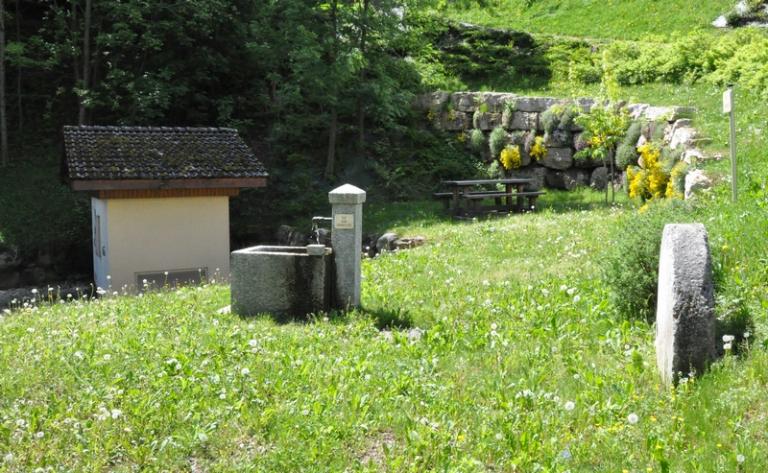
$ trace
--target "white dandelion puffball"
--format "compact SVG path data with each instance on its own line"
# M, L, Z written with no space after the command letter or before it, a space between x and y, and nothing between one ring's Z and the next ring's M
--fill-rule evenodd
M564 405L564 409L567 411L573 411L575 408L575 403L572 401L567 401Z
M639 416L635 413L630 413L627 418L628 423L633 425L638 423L639 421Z

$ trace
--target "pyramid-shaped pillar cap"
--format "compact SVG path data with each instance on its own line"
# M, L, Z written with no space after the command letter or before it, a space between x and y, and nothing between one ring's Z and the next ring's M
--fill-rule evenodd
M332 204L361 204L365 202L366 198L366 192L351 184L345 184L329 192L329 202Z

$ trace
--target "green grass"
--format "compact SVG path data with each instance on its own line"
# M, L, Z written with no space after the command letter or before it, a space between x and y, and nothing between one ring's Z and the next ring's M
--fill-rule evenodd
M596 38L639 39L649 34L662 35L678 32L685 33L693 29L707 28L715 18L731 9L736 3L732 0L712 0L696 3L694 8L689 0L672 0L663 2L655 0L613 0L609 1L593 0L536 0L532 2L525 0L498 0L487 5L448 9L447 16L455 19L489 26L513 29L534 33L542 33Z
M396 205L371 210L371 224L428 237L427 246L364 261L363 310L282 324L269 317L245 318L216 312L228 303L228 289L218 284L138 297L119 297L21 310L0 318L0 454L0 471L25 471L48 466L57 471L620 471L662 471L666 461L674 471L737 471L736 454L746 456L745 471L765 471L768 357L761 338L744 360L727 358L701 379L671 390L660 388L655 370L652 327L643 321L621 320L611 310L605 285L598 277L600 256L611 243L616 222L628 216L627 204L605 208L601 194L582 190L568 204L565 192L548 194L539 213L473 222L455 222L442 218L433 203ZM740 244L732 225L744 212L758 234L766 229L761 214L744 206L733 215L715 206L708 211L712 245ZM759 264L758 257L738 252L726 271L733 278L742 263ZM388 320L396 320L400 327L378 330ZM634 412L640 419L636 425L627 420ZM755 292L766 290L765 279ZM757 265L746 270L757 275Z

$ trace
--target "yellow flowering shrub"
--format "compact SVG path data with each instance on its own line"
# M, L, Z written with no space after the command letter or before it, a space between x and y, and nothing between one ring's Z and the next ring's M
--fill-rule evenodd
M661 150L652 143L647 143L637 149L640 155L640 160L643 168L628 166L627 171L628 190L630 198L639 198L645 201L661 198L683 198L681 187L687 168L684 163L677 163L672 169L671 174L666 173L661 162Z
M501 151L500 158L501 163L505 170L515 169L520 167L522 163L521 155L520 151L519 146L508 145Z
M535 139L530 151L530 156L537 161L545 157L547 153L547 149L544 143L544 138L541 136L537 136Z

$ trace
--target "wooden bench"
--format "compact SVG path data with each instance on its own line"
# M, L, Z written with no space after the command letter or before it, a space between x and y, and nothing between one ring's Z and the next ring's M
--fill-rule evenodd
M453 192L433 192L433 197L437 199L441 199L446 210L450 208L451 201L454 196ZM466 196L485 195L489 196L489 197L498 195L499 198L508 194L503 191L472 191L460 195L460 197Z
M469 201L472 208L476 211L476 201L492 198L496 200L496 205L501 207L501 197L517 197L517 204L516 208L518 211L527 210L534 208L537 198L542 195L547 194L543 191L525 191L523 192L474 192L466 194L461 194L461 198ZM528 206L524 206L524 199L528 198Z
M456 218L461 218L486 213L507 213L523 210L524 199L528 197L531 207L535 199L544 192L526 192L524 187L532 185L533 180L528 178L499 178L493 179L447 180L442 182L450 191L437 192L432 195L436 198L442 200L447 210ZM491 199L495 200L495 205L479 205L484 199ZM498 190L503 186L504 190Z

